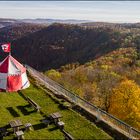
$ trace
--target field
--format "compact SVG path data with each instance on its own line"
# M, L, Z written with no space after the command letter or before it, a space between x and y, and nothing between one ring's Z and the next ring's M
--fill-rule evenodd
M43 119L50 114L55 112L59 112L64 116L60 119L65 123L65 125L64 129L69 133L75 138L78 139L82 138L83 139L111 139L111 137L100 129L98 128L89 121L87 120L82 116L75 112L71 109L65 109L61 108L59 103L56 102L43 90L34 85L32 85L27 89L20 92L10 93L0 93L0 111L1 109L0 118L0 127L3 127L8 125L11 120L17 119L21 120L23 124L30 122L31 123L33 127L33 131L29 131L29 132L24 131L24 135L25 139L65 139L65 138L62 132L53 124L52 124L47 127L40 121ZM35 112L33 108L29 106L28 102L27 102L24 97L28 96L41 106L41 113L37 112ZM8 131L10 131L11 132L9 136L3 138L6 139L11 139L15 137L15 136L12 132L12 130L9 126Z

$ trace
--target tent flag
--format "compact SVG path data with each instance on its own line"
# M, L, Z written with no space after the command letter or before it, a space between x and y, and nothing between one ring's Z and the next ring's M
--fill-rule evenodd
M3 51L6 52L10 52L11 50L11 43L6 43L1 45Z

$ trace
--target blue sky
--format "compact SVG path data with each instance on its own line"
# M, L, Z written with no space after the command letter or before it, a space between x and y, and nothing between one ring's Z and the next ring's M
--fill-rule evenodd
M71 19L90 20L94 21L111 22L129 22L133 23L136 22L140 22L140 1L0 1L0 18L14 18L18 19L29 18L45 18L66 19Z

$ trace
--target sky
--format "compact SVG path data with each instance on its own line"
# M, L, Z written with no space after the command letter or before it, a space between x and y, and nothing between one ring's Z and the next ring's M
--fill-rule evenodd
M140 22L140 1L0 1L0 18L9 18L20 19L30 18L32 19L37 18L41 18L62 19L72 19L85 20L89 20L99 22L104 22L129 23L133 23Z

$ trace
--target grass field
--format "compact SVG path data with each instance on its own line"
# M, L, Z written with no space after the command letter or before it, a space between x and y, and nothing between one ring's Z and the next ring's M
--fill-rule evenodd
M8 125L9 121L16 119L17 119L21 120L23 124L30 122L33 126L34 130L29 132L24 131L24 135L25 139L64 139L64 135L63 134L56 126L52 124L47 127L41 122L42 119L52 113L56 112L60 112L63 116L61 119L65 124L65 125L64 129L68 132L76 139L111 139L111 137L91 123L91 122L87 120L82 116L70 109L62 109L58 103L51 99L47 93L43 90L33 85L32 85L27 89L22 91L22 93L16 93L18 92L12 93L0 93L0 127L4 127L4 126ZM35 112L34 109L29 106L27 101L24 99L24 95L28 96L41 106L41 111L42 113ZM11 139L15 137L15 135L11 133L9 136L3 138L6 139ZM9 127L9 131L12 131L11 127L10 129Z

